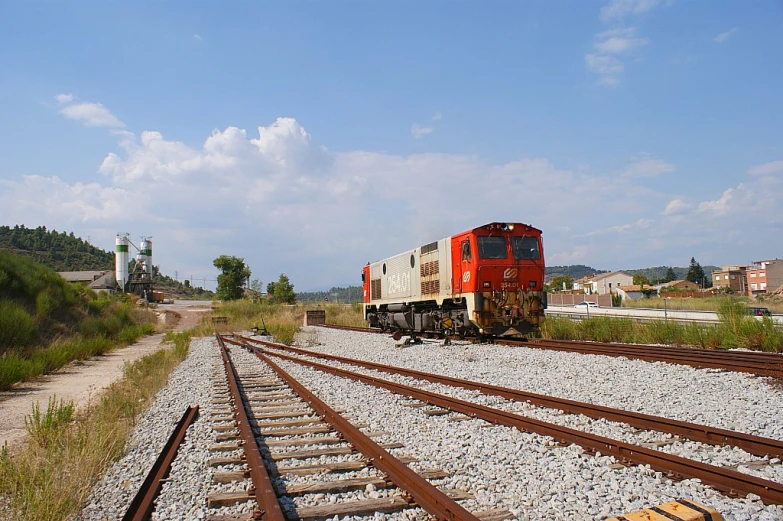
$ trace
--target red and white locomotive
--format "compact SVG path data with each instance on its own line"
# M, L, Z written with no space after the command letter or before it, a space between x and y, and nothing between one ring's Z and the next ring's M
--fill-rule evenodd
M395 331L488 336L536 336L544 316L546 297L543 287L545 264L540 230L522 223L491 223L364 266L362 275L364 315L370 326Z

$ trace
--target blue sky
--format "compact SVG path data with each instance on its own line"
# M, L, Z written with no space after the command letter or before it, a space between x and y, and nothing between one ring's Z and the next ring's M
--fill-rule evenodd
M69 230L111 250L116 232L153 236L155 259L165 273L215 278L211 261L221 253L242 257L265 283L285 271L299 290L356 283L362 264L497 219L530 223L544 230L547 264L587 264L603 270L686 264L692 255L703 264L745 263L782 256L779 236L783 225L783 3L778 1L728 2L665 0L430 2L10 2L0 0L0 222Z

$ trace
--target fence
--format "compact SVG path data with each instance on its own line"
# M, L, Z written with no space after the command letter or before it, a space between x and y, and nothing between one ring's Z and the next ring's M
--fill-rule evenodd
M603 307L612 307L611 294L605 294L601 295L593 294L580 294L558 293L547 293L548 305L555 306L573 306L583 301L594 302Z

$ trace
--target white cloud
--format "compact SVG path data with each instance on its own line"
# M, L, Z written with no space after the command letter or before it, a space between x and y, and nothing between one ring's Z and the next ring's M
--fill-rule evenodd
M698 209L699 212L713 212L719 214L724 214L728 212L735 192L734 188L729 188L724 191L722 195L719 199L711 201L706 201L699 204Z
M650 41L645 38L638 38L635 36L636 30L633 26L627 28L610 30L600 33L596 36L596 42L594 46L599 52L610 54L619 54L626 53L634 49L647 45Z
M78 103L67 104L58 111L67 118L76 120L81 122L88 126L116 128L124 128L125 124L110 112L106 107L99 103L77 102ZM72 96L69 101L73 99Z
M627 16L643 14L656 8L662 5L668 5L672 3L672 0L612 0L601 8L601 19L605 22L610 22L614 20L621 20Z
M674 172L677 168L672 164L662 160L648 157L643 157L629 164L621 174L625 177L635 178L648 177L656 177L661 174Z
M770 162L755 166L749 169L747 173L753 176L765 176L779 173L783 173L783 160Z
M434 128L430 127L423 126L417 123L414 123L411 128L411 133L414 139L419 139L433 132L434 132Z
M193 38L199 41L203 41L203 37L196 33L194 33L193 36Z
M65 104L69 103L73 101L74 97L72 94L67 94L63 93L55 96L55 100L60 104Z
M586 66L590 71L600 75L598 83L605 86L616 86L619 82L619 76L624 70L624 63L619 56L632 54L636 50L648 44L649 39L636 37L636 27L627 27L608 30L597 34L593 46L596 52L585 54L585 60Z
M623 63L614 57L604 55L588 54L585 57L586 64L589 69L594 72L612 77L612 75L622 72L624 69Z
M690 204L680 199L674 199L669 202L664 211L663 214L667 216L671 216L680 215L685 213L689 211L692 207Z
M364 264L487 222L509 220L526 222L544 230L548 264L589 264L604 270L676 262L669 259L683 250L705 262L695 244L721 245L728 252L736 251L736 245L725 243L726 231L739 230L751 257L765 258L769 234L783 226L783 178L772 176L747 177L747 185L731 188L725 196L692 203L677 195L656 191L640 184L637 176L668 172L673 166L652 157L635 158L628 168L635 175L623 176L594 167L587 171L569 171L542 157L525 157L499 164L471 155L425 153L398 155L362 150L335 153L324 148L293 118L281 118L251 131L231 126L211 132L197 143L186 143L150 129L136 134L115 128L121 144L107 155L92 179L72 183L56 177L30 176L0 180L0 220L7 223L41 224L93 237L93 242L111 252L115 233L122 231L155 236L156 260L168 275L176 271L214 279L212 260L223 253L243 257L256 275L267 282L286 272L298 289L358 283L358 272Z
M735 27L725 32L720 33L714 37L714 41L718 43L722 43L729 39L730 37L738 31L738 27Z
M442 115L441 112L437 112L433 115L432 120L433 121L438 121L442 119Z

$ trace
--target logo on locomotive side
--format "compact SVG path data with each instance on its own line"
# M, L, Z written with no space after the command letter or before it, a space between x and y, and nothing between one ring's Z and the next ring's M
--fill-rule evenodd
M518 271L516 268L508 268L504 271L503 275L503 279L513 279L517 277Z
M470 280L471 275L469 271L465 271L463 275L463 282L469 282Z
M387 277L388 290L389 294L403 293L409 291L410 287L410 273L404 272L403 273L393 274Z

